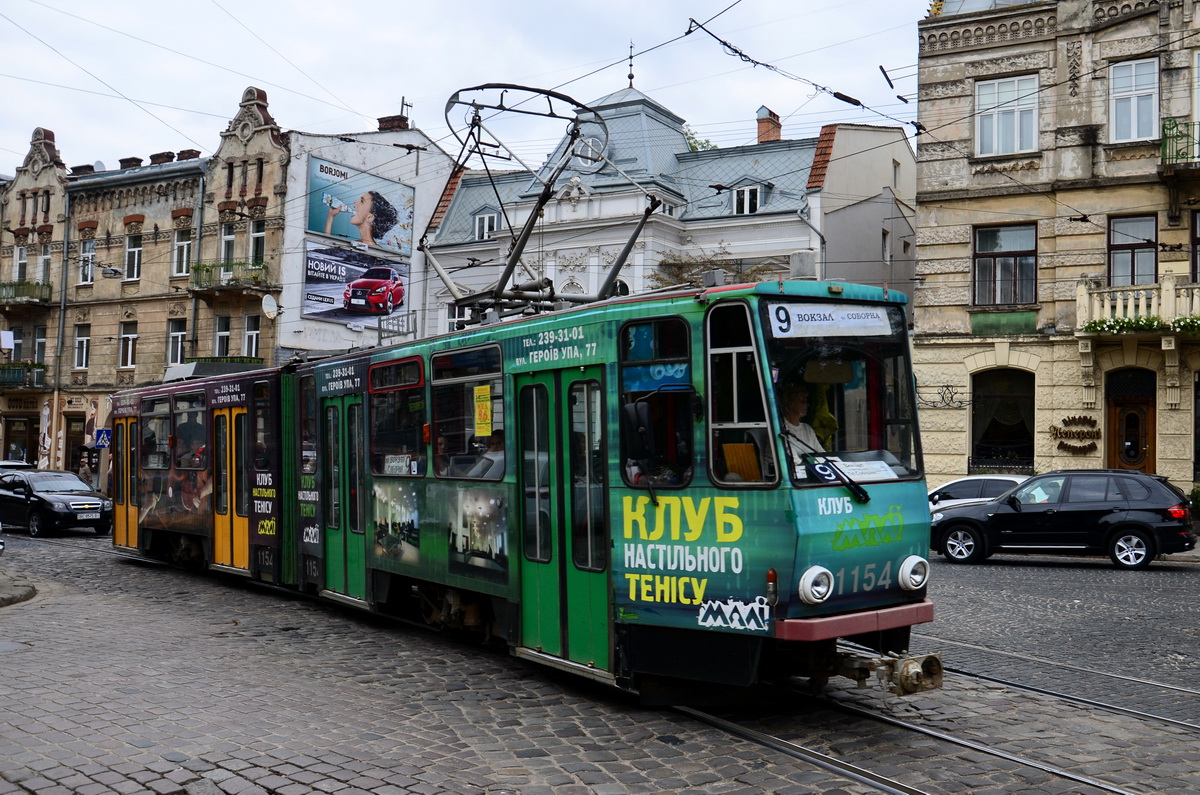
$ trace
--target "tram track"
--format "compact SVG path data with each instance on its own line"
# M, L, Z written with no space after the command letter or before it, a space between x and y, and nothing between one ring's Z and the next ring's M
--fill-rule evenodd
M972 670L949 662L945 664L945 672L989 684L1049 697L1081 706L1172 726L1200 734L1200 722L1149 711L1158 707L1167 708L1186 715L1200 715L1200 690L1043 658L1021 653L993 649L974 644L921 635L921 641L971 650ZM1072 693L1056 685L1047 685L1044 680L1059 681L1070 675L1083 678L1095 690L1101 682L1111 682L1115 685L1110 691L1126 703L1114 703L1102 697ZM989 656L1018 665L1029 674L1025 678L998 673L994 667L991 672L978 670Z
M1113 793L1117 795L1140 795L1141 791L1127 789L1105 780L1004 750L993 745L933 729L874 710L795 690L791 695L824 709L835 711L862 721L885 724L890 727L925 736L940 744L953 746L975 756L968 757L948 749L939 750L935 756L944 765L963 771L964 776L1002 776L1011 780L1007 786L998 782L997 787L1009 791L1023 791L1031 785L1002 763L1009 763L1027 771L1085 787L1090 791ZM753 727L747 721L717 715L686 707L675 707L676 711L732 735L781 753L836 775L886 793L919 793L923 795L962 791L958 788L947 789L932 781L916 784L898 778L895 773L885 775L846 758L818 750L814 745L829 742L825 737L802 741ZM1001 763L995 770L985 770L977 755L985 755ZM871 759L870 763L894 769L895 763ZM921 767L929 758L923 758L913 767Z

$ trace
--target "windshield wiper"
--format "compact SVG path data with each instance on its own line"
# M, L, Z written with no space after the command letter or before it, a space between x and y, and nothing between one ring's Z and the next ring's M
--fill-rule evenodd
M835 464L831 459L827 458L821 462L829 468L852 494L856 502L864 505L870 501L869 493ZM815 459L819 455L826 455L821 451L817 450L794 434L785 427L780 433L785 439L785 448L788 438L802 448L801 453L802 457Z

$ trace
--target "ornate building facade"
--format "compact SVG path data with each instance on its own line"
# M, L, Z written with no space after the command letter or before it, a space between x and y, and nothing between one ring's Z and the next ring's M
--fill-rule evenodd
M931 483L970 472L1001 471L1029 472L1068 467L1135 469L1167 475L1186 490L1196 481L1200 459L1195 377L1200 368L1200 149L1197 133L1200 19L1196 2L1065 0L1014 5L1000 0L942 0L920 24L918 176L917 268L915 357L922 401L922 430Z

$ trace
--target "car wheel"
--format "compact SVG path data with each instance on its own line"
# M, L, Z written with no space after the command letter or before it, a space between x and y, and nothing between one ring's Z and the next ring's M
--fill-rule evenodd
M394 300L394 295L389 292L386 297L385 306L385 314L391 314L393 310L395 305Z
M1118 568L1129 569L1142 569L1148 567L1155 557L1152 541L1147 534L1139 530L1119 531L1110 541L1109 552L1112 561Z
M983 539L980 533L973 528L962 526L950 528L942 538L941 553L950 563L973 563L981 561L986 557Z
M99 526L95 528L96 535L101 536L107 536L111 534L113 529L112 523L107 524Z
M44 536L45 532L44 523L41 514L35 510L30 512L27 521L28 534L32 537Z

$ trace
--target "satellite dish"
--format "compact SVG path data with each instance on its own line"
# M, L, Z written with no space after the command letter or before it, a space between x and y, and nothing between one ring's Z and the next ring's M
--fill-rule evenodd
M282 310L275 298L272 295L268 294L263 296L261 303L263 314L269 319L273 319L280 314Z
M97 160L93 165L94 170L98 172L106 170L105 164L101 161Z

